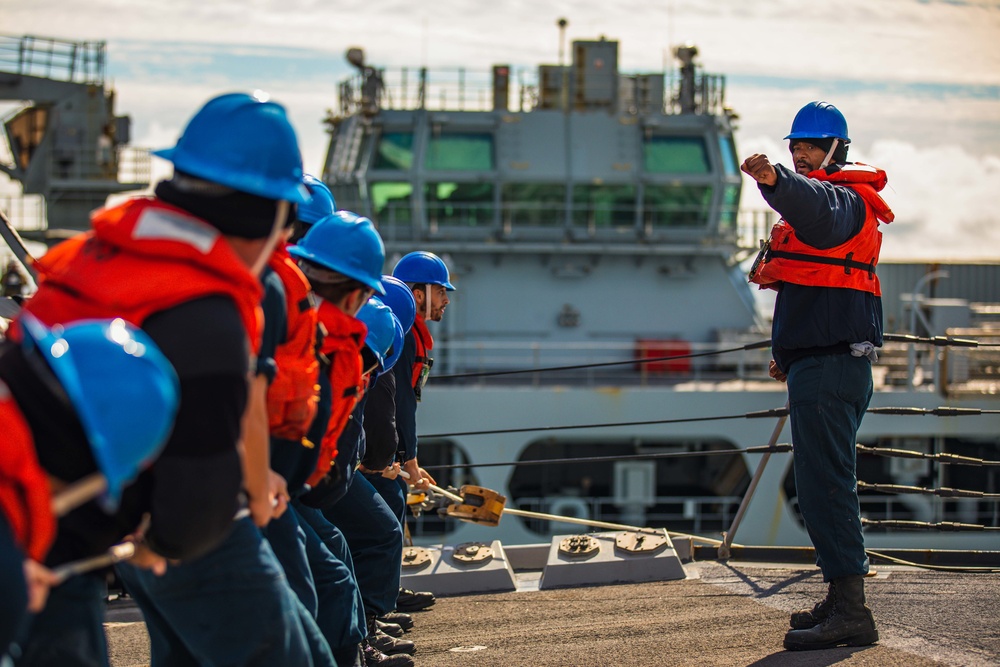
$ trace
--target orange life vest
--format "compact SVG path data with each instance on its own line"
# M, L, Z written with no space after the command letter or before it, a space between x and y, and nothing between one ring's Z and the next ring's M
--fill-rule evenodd
M54 539L56 531L56 520L51 509L51 493L47 475L37 460L32 434L22 414L5 384L0 381L0 422L3 426L3 454L0 458L0 511L4 514L17 542L29 557L39 562L43 561Z
M316 414L319 390L317 382L319 366L315 348L316 338L317 315L309 298L310 284L284 246L275 250L268 263L279 277L285 289L287 312L287 332L285 342L277 347L274 358L277 365L277 375L268 388L267 399L270 433L278 438L301 442Z
M825 249L816 248L801 241L797 236L793 226L783 220L775 224L750 273L750 282L759 284L762 288L776 288L783 282L811 286L855 289L881 296L880 285L876 270L881 242L881 233L878 229L879 222L891 222L895 216L878 193L888 183L885 171L860 163L844 164L810 172L807 177L850 187L862 197L866 204L866 215L861 231L840 245Z
M433 360L430 356L430 352L433 348L434 342L422 314L418 313L415 318L412 330L415 343L415 355L413 364L411 381L417 402L421 400L422 390L426 383L433 365Z
M120 317L138 327L148 316L191 300L212 295L228 296L236 304L254 354L259 349L262 317L260 306L262 288L217 229L181 210L150 197L140 197L111 208L97 211L92 218L92 230L59 244L35 263L43 276L38 290L24 308L49 326L84 319Z
M331 387L331 413L320 448L320 453L316 468L306 483L313 487L330 471L337 454L337 442L361 394L362 370L361 352L367 333L367 327L363 322L346 314L328 302L322 301L318 310L318 317L327 332L320 351L330 360L329 375Z

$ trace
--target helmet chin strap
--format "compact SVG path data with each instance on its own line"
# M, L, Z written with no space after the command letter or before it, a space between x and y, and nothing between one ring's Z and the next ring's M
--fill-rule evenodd
M257 258L251 268L251 272L254 277L259 277L271 255L276 247L284 228L284 224L288 214L290 206L289 202L285 200L277 200L275 216L271 232L267 239L264 247L261 253Z
M824 159L819 168L822 169L828 166L831 162L833 155L837 148L840 142L840 139L834 138L828 151Z

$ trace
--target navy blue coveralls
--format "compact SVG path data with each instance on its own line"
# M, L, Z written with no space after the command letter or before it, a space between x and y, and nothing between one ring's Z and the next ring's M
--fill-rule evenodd
M857 433L872 396L872 373L869 358L851 355L849 344L867 342L882 346L882 306L880 297L859 290L798 285L786 282L778 289L772 326L772 357L787 376L796 486L799 507L825 581L868 572L868 561L864 548L857 489L855 444ZM866 215L866 202L851 188L807 178L779 165L774 166L779 178L774 186L757 184L764 198L794 230L801 241L818 249L837 247L861 231Z

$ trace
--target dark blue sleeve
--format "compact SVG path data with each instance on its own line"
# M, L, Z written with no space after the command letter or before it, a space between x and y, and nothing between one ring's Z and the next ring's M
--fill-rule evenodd
M834 247L847 241L861 230L866 216L866 204L860 195L851 188L805 177L779 164L774 166L779 179L774 187L758 184L759 189L766 202L792 227L800 240L813 247L822 249Z
M396 378L392 371L380 375L368 392L363 425L366 438L366 449L361 461L369 470L381 470L391 465L396 454L398 443L395 412Z
M261 305L264 317L264 326L262 334L262 343L257 359L256 373L266 375L269 383L273 381L277 371L276 363L274 358L277 346L287 340L287 316L285 290L278 275L266 266L261 278L264 289L264 294Z
M416 344L412 330L406 336L402 353L393 370L396 380L396 393L395 397L396 409L396 427L398 438L398 452L401 463L417 457L416 413L417 401L412 382L413 365L416 357Z

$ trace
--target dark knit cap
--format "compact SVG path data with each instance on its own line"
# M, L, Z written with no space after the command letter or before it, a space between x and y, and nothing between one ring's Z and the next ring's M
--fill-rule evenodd
M825 138L795 138L789 140L789 150L795 144L801 142L810 143L821 149L825 152L829 152L834 140L833 136ZM842 139L838 144L831 161L837 163L846 162L848 146Z
M212 225L225 235L249 239L262 239L270 235L277 210L277 201L233 189L189 176L176 171L174 179L160 182L155 189L156 196L166 202L184 210ZM296 207L292 204L283 226L294 220Z

